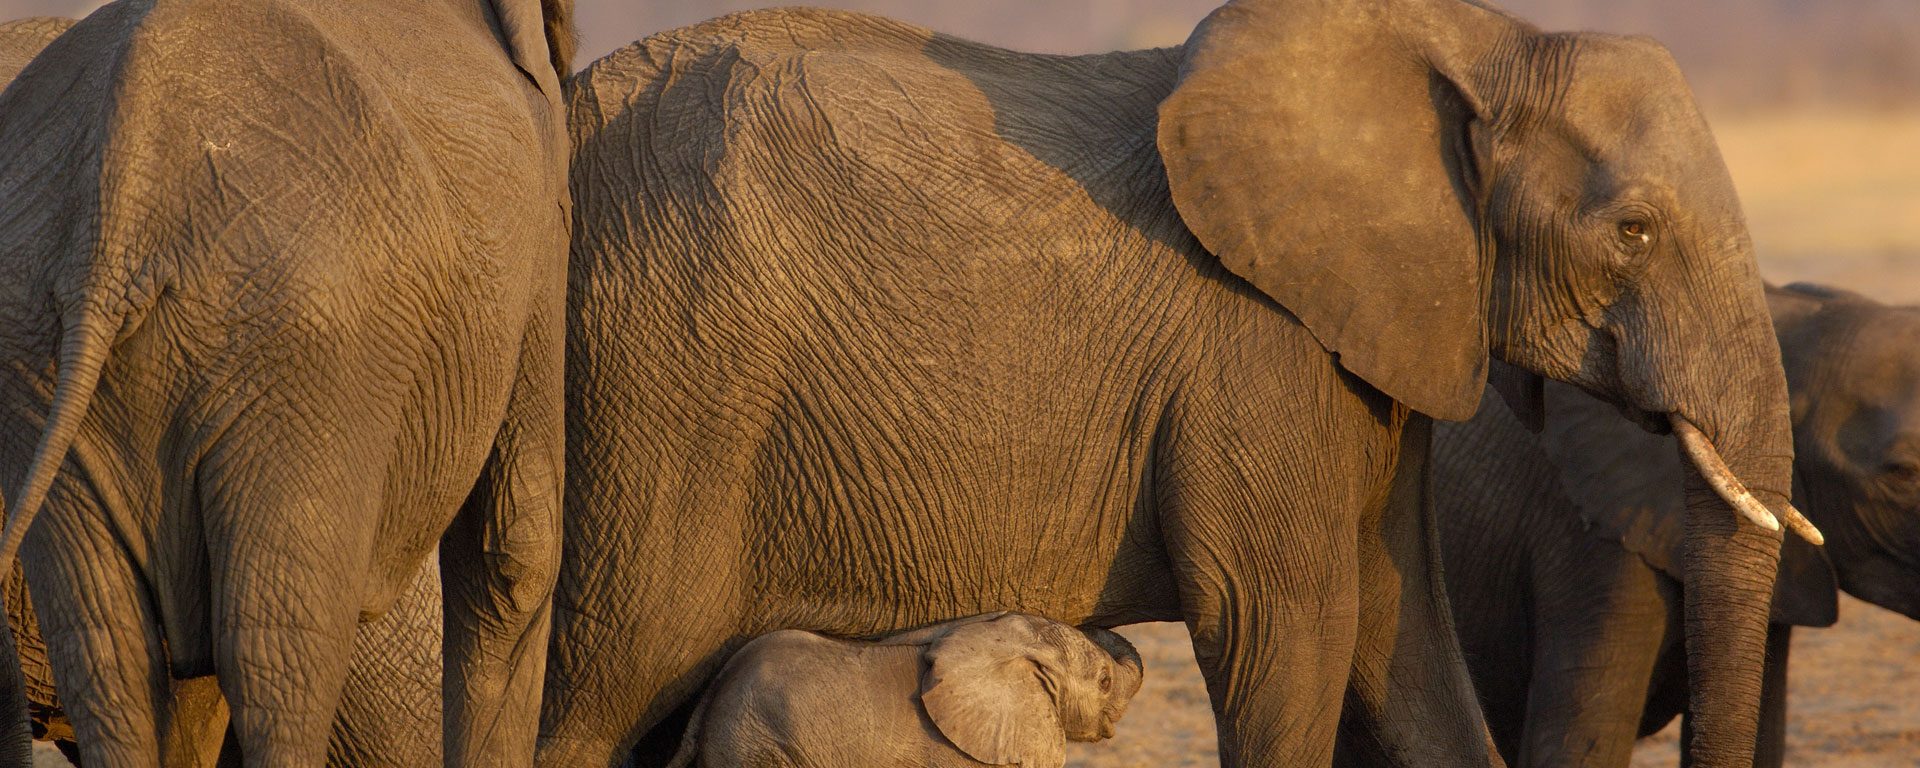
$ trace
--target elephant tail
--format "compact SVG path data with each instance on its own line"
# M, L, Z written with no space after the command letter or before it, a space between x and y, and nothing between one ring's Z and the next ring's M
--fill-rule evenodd
M666 768L692 768L698 758L700 734L715 686L710 684L694 708L676 753Z
M4 528L0 530L0 574L11 569L20 546L78 433L101 378L109 350L119 331L127 313L112 311L101 305L99 293L88 291L79 303L76 315L59 344L56 381L46 424L14 504L10 507L0 495L0 513L4 513Z

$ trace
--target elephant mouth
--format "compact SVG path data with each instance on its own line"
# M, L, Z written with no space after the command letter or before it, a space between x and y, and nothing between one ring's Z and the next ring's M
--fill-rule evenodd
M1648 410L1627 405L1619 405L1618 409L1621 415L1651 434L1660 435L1668 435L1672 433L1671 420L1674 415L1664 411Z
M1672 433L1678 438L1684 454L1718 496L1743 517L1767 530L1780 531L1783 516L1787 527L1816 546L1825 544L1824 535L1788 501L1782 501L1782 515L1778 517L1752 494L1731 471L1709 439L1690 421L1677 412L1667 416Z

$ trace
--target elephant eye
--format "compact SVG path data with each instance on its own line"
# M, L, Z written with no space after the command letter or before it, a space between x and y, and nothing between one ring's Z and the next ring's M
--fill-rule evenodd
M1621 239L1630 245L1636 247L1643 247L1651 241L1651 226L1645 219L1631 218L1619 222L1617 226Z
M1898 459L1887 462L1882 468L1882 473L1890 479L1900 482L1909 483L1920 479L1920 465L1908 460Z

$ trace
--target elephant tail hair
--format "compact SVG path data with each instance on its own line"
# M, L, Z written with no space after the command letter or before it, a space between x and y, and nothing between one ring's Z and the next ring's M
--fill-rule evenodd
M665 768L692 768L698 758L700 733L715 686L710 684L709 688L704 692L694 709L682 737L681 742L674 756Z
M56 381L45 426L14 504L9 507L4 496L0 496L0 515L6 520L0 532L0 575L10 570L24 538L78 434L100 380L109 350L127 316L124 306L119 312L102 305L99 294L89 291L79 303L58 346Z

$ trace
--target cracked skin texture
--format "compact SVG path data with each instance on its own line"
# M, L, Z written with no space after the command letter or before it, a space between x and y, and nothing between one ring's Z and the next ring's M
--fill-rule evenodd
M454 644L477 708L502 695L528 708L537 697L537 657L544 638L543 593L557 549L560 420L559 351L566 205L557 84L544 46L514 62L480 2L418 3L356 11L336 3L117 2L53 42L1 102L0 196L43 203L12 207L0 221L0 249L21 279L0 289L6 359L24 362L5 371L5 477L22 476L45 424L55 371L86 370L98 334L112 342L95 391L21 556L87 764L157 754L167 679L205 675L218 667L242 749L261 762L320 763L357 619L388 611L471 494L473 512L456 525ZM515 0L508 38L523 42L540 33L541 6ZM532 748L530 729L489 734Z
M1332 722L1353 658L1313 650L1356 643L1358 528L1379 516L1394 475L1406 412L1341 370L1303 327L1200 250L1169 203L1154 139L1154 110L1174 81L1177 50L1072 58L1006 55L875 18L799 11L728 19L627 49L592 66L572 83L577 229L570 289L569 515L540 764L600 765L696 691L741 640L780 627L865 637L989 610L1018 610L1097 625L1189 619L1220 703L1285 719L1261 688L1297 690L1320 714L1247 739L1252 754ZM922 163L929 146L964 163Z
M1759 497L1778 504L1789 482L1785 385L1736 195L1676 65L1648 40L1543 33L1474 4L1421 0L1235 0L1207 19L1186 48L1065 57L1011 53L868 16L794 8L737 15L640 41L590 66L570 84L575 224L569 280L568 516L537 762L543 765L615 765L638 742L647 761L672 752L673 716L742 640L779 627L868 637L990 610L1024 610L1075 624L1185 620L1217 714L1223 764L1265 766L1351 759L1421 765L1494 763L1448 619L1424 516L1427 420L1386 393L1461 417L1478 403L1488 353L1646 411L1694 420ZM1689 488L1687 631L1715 638L1688 660L1706 711L1693 746L1710 763L1738 764L1751 746L1777 537L1746 527L1701 483Z
M330 740L329 765L398 766L437 764L441 759L440 659L440 594L437 568L426 567L387 615L358 629L342 703ZM23 576L16 566L4 581L5 602L19 657L36 738L56 742L68 758L78 757L73 728L60 704L45 644ZM210 677L176 682L166 765L208 765L218 756L225 734L226 709ZM39 17L0 23L0 87L11 81L41 49L74 24L72 19Z

